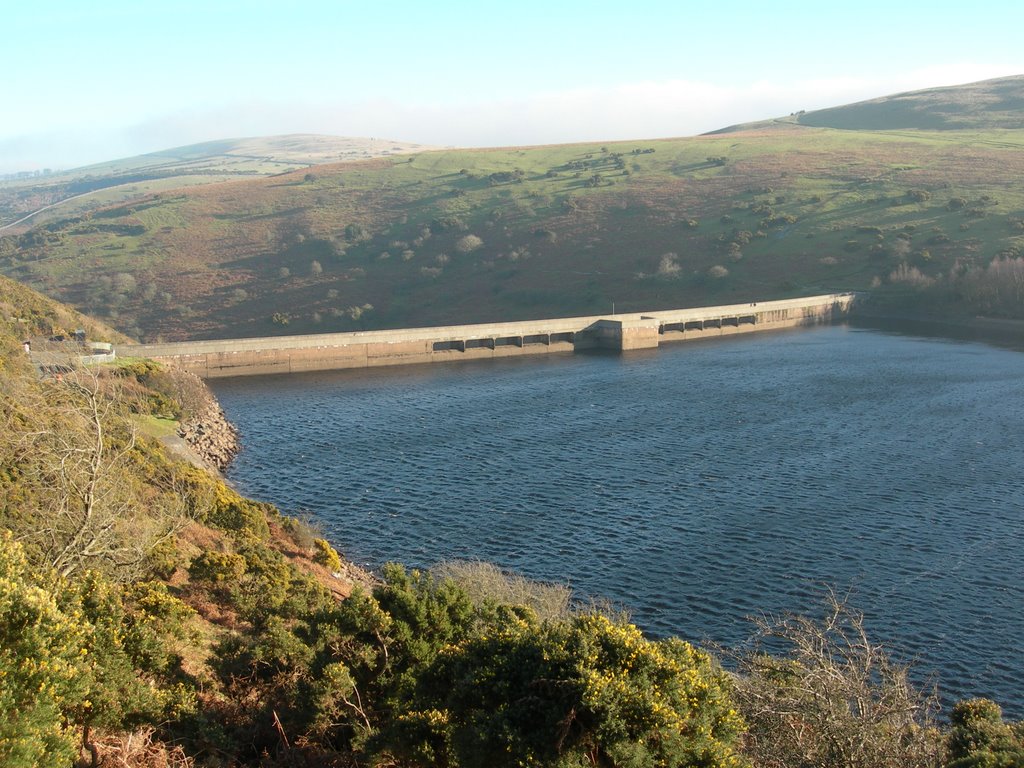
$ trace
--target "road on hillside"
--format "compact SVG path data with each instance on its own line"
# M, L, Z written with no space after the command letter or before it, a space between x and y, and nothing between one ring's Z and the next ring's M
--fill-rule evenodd
M0 231L2 231L16 226L47 210L63 204L70 201L93 194L99 191L106 191L113 187L107 187L100 190L94 190L65 198L40 208L11 223L0 226Z

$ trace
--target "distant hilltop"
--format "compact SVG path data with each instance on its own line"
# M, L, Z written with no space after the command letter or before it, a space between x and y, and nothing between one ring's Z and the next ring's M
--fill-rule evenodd
M789 123L798 125L849 130L963 130L1024 129L1024 74L954 86L932 88L895 94L840 106L811 111L799 111L785 117L735 125L707 133L713 135Z
M279 174L311 166L364 160L430 150L432 146L381 138L344 137L310 134L224 139L183 146L63 171L46 169L4 175L0 181L0 229L28 221L35 225L58 215L69 215L149 194L182 187Z
M153 169L191 171L200 170L226 170L240 166L252 172L254 163L260 171L271 171L268 166L281 166L277 170L292 170L297 166L307 166L427 150L434 148L426 145L381 138L347 137L312 134L289 134L275 136L222 139L158 151L131 158L76 169L70 173L104 173L119 169L138 171L145 168Z

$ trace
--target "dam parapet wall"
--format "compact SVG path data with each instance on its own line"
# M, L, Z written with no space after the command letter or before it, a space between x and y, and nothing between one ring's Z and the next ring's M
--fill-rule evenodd
M205 378L347 369L601 349L620 351L657 348L662 342L681 341L813 324L829 323L847 316L858 299L857 293L835 293L795 299L683 309L542 320L373 331L182 342L116 346L117 357L145 357L172 364Z

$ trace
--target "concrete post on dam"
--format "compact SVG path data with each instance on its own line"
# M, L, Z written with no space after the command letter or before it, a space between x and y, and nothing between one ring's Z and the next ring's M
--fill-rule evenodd
M117 357L144 357L181 367L205 378L286 373L439 362L598 349L623 352L657 348L662 341L680 341L830 322L848 315L859 294L837 293L795 299L697 308L545 320L376 331L116 346Z

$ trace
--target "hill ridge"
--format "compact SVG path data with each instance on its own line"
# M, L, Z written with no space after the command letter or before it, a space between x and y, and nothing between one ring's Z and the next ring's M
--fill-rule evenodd
M906 91L823 109L796 112L786 116L732 125L704 134L714 135L774 126L788 125L853 130L935 130L1008 129L1015 130L1024 128L1024 73L951 86L942 86Z

